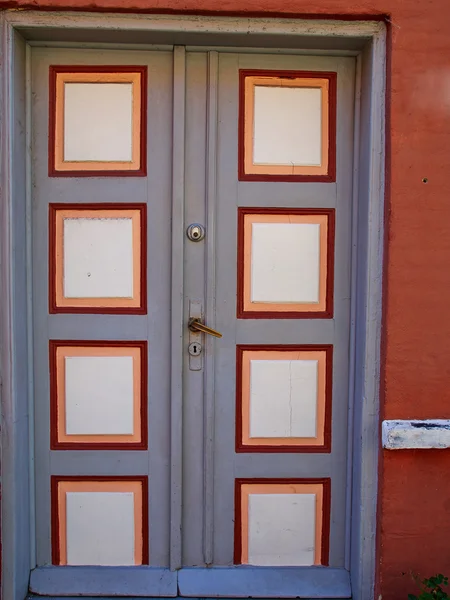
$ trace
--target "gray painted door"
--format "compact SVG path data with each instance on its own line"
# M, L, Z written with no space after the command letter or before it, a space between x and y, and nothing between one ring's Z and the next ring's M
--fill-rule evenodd
M172 89L173 52L127 52L51 49L35 48L33 52L32 74L33 98L33 170L34 324L36 423L35 434L36 476L36 537L38 566L70 562L70 551L64 556L55 557L55 537L57 498L51 497L50 476L85 478L91 484L100 477L119 479L117 491L126 483L120 477L148 477L148 517L137 519L151 534L150 566L169 566L170 487L170 309ZM120 66L146 67L148 75L148 98L147 175L138 177L120 176L49 176L48 143L52 107L49 95L49 69L57 64L90 68L94 65L109 66L120 75ZM85 282L97 277L101 286L105 273L114 282L114 268L120 273L120 255L128 252L125 230L121 240L120 213L107 211L143 205L147 207L146 230L147 255L146 290L139 291L142 299L147 291L148 310L138 315L125 307L122 313L104 314L102 307L86 308L65 308L66 312L49 312L50 279L49 264L53 264L51 236L64 236L64 280L84 270ZM57 389L59 409L66 403L66 431L50 432L56 425L50 413L50 383L59 367L48 363L55 348L49 349L49 341L71 342L70 354L78 354L79 365L58 346L65 359L65 381ZM76 242L76 234L69 239L69 230L49 232L49 204L56 205L56 214L67 204L73 209L78 205L87 214L74 212L67 221L81 227L90 220L94 227L92 235L84 231ZM126 379L126 362L133 358L133 388L137 379L148 383L148 389L132 393ZM104 243L110 251L119 248L111 273L100 255ZM143 348L121 348L122 341L147 343L148 359L131 355ZM85 562L120 564L126 557L107 557L103 563L101 553ZM75 111L90 112L95 96L72 109L83 123L83 114L77 115ZM136 423L137 413L142 417L148 413L148 450L145 429ZM64 524L60 513L59 536L70 536L70 523ZM114 215L109 221L120 228L101 234L101 224ZM69 296L102 296L102 291L85 292L64 292ZM70 95L66 101L66 135L70 134ZM70 264L69 242L75 245L75 264ZM110 446L97 449L102 436L109 440ZM123 397L134 396L123 404L113 388L119 389ZM106 296L127 295L118 289L105 292ZM92 205L98 205L103 209L92 219ZM93 544L88 531L80 549L83 555L83 544ZM104 493L120 502L121 496L105 489ZM73 563L83 565L83 556L73 557ZM77 414L85 424L68 421ZM106 373L100 376L101 360L105 361ZM118 96L115 110L120 118L120 100ZM83 498L74 494L89 493L72 489L73 498ZM87 383L76 388L77 376ZM99 373L99 379L92 378L92 368ZM141 551L137 562L147 562ZM100 348L90 347L91 342L100 342ZM104 88L114 96L116 88ZM140 212L141 227L146 213ZM70 359L73 364L72 374L68 371ZM139 408L145 399L149 407ZM129 424L130 410L135 422ZM101 261L95 266L95 253ZM129 556L127 565L137 557ZM83 357L92 363L83 365ZM141 532L145 541L149 533Z
M349 594L346 572L348 479L348 422L349 370L354 60L349 58L193 52L187 54L186 113L186 224L197 222L207 224L205 242L185 242L185 322L189 317L189 301L202 301L207 325L224 334L221 339L204 336L203 372L189 369L189 355L185 352L183 467L183 563L188 566L213 565L224 568L204 570L201 578L194 570L181 570L180 593L199 596L268 595L275 589L280 596ZM248 89L242 78L260 76L270 78L308 78L321 72L337 74L336 181L290 180L288 176L247 178L238 166L246 132L239 131L239 116ZM289 285L295 277L312 276L299 265L293 266L285 252L301 252L294 239L302 236L302 220L310 224L320 219L335 220L335 233L328 240L328 283L333 302L320 315L299 306L280 286ZM275 117L280 138L269 130L270 145L283 144L283 121L275 112L290 109L280 97L259 108L260 121L252 121L254 152L266 143L257 129L265 118ZM313 376L326 378L326 391L317 389L317 400L307 408L306 368L319 365ZM307 503L322 485L325 496L322 506ZM320 573L321 587L316 582L317 568L306 565L329 565ZM297 112L286 115L295 130L295 118L303 116ZM310 110L299 101L294 111ZM297 491L306 493L298 502ZM322 417L320 402L326 403ZM289 565L287 576L282 565Z
M348 435L354 68L353 58L186 50L180 47L163 51L132 51L34 48L32 61L34 310L36 517L37 569L31 583L39 593L112 594L211 597L349 597L350 587L347 567L349 474ZM223 334L221 339L188 330L189 319L196 318ZM205 239L191 241L185 232L192 222L205 226ZM116 566L116 577L109 572L105 588L105 566Z

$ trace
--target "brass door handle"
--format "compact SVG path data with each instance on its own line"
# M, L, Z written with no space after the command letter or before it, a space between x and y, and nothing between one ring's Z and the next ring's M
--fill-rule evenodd
M200 332L211 335L218 338L222 337L221 333L201 323L200 319L196 318L190 318L188 323L188 327L190 331L196 332Z

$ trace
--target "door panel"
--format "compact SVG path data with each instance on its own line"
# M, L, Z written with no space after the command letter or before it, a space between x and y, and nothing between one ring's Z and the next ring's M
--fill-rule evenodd
M345 507L346 497L349 323L351 250L350 228L351 218L351 169L353 130L352 117L354 80L354 60L350 59L316 57L258 56L225 54L220 56L219 101L217 221L220 225L217 230L217 303L216 326L223 334L223 339L215 342L216 377L214 537L214 563L220 565L233 564L235 504L235 478L297 479L331 478L330 552L329 566L344 567L346 520ZM337 175L335 183L257 182L238 181L237 174L238 151L239 69L290 69L298 71L337 71ZM236 319L237 243L237 206L303 209L332 208L336 210L334 300L334 319ZM235 453L236 345L257 344L263 349L268 346L303 345L333 345L332 450L330 454L316 455L312 453L278 454Z
M170 358L170 250L171 144L173 65L171 52L130 52L34 49L32 62L33 112L33 213L35 393L36 403L36 465L37 563L43 565L60 562L53 547L73 531L73 523L88 523L96 509L93 503L96 497L105 501L104 533L116 523L124 499L134 493L136 536L143 538L144 553L136 552L136 562L166 568L169 563L169 426L170 404L169 372ZM86 68L91 79L108 69L122 75L126 67L148 74L148 82L143 78L149 102L142 114L149 117L144 155L148 159L143 169L148 175L82 173L86 166L79 162L77 176L49 172L48 152L49 124L54 106L49 101L49 70L54 64L80 78L79 71ZM122 294L120 287L105 290L110 301L96 300L98 315L86 306L83 314L74 314L77 309L67 308L67 314L49 314L49 243L51 255L53 240L48 228L50 204L73 210L87 206L96 213L77 213L81 220L68 222L81 231L72 235L72 267L68 260L69 242L64 237L62 251L66 262L61 266L63 275L69 276L72 270L85 287L89 285L90 277L111 282L115 278L107 269L117 272L125 258L125 280L147 282L148 307L135 314L105 314L105 306L118 304L113 296ZM66 420L65 447L50 445L56 428L48 399L52 393L61 409L64 393L74 427ZM138 412L145 422L139 450L127 449L124 432L136 432ZM55 502L63 487L67 489L67 529L64 534L60 502L58 539ZM127 210L137 205L144 208L136 233L125 219ZM117 102L114 88L102 88L104 111L115 110ZM124 552L85 560L94 564L123 563ZM135 246L140 238L142 257L129 258L131 235ZM116 227L102 233L108 209L116 218ZM71 357L49 354L49 339L55 348L61 345ZM82 112L89 113L91 103L84 101L72 117L83 120ZM117 539L126 544L133 531L117 529ZM61 372L57 391L49 387L58 367ZM75 448L69 444L80 427L84 434ZM110 449L100 443L108 438L107 432L117 434ZM79 286L75 290L65 289L66 296L86 295ZM93 256L87 245L93 225L91 245L100 242ZM137 361L133 356L133 342L144 352ZM74 512L68 502L78 498L84 502ZM97 260L97 270L80 279ZM77 538L78 548L89 539L89 531L87 537ZM142 487L135 494L135 481L142 481ZM110 248L101 263L102 251L110 244ZM113 147L106 148L108 161L112 156ZM96 151L101 153L105 131ZM135 407L128 402L134 391ZM147 259L146 273L139 272ZM153 593L161 593L163 588L156 586ZM60 486L54 476L64 479ZM55 490L50 493L50 477ZM70 551L65 558L71 564ZM113 419L113 409L120 412ZM76 135L76 127L68 131ZM131 293L124 287L123 295Z

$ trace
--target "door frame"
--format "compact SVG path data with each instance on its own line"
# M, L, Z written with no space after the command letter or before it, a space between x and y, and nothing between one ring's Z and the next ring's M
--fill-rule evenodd
M12 10L1 12L0 46L4 60L0 67L1 160L0 169L0 361L2 420L2 543L3 547L2 596L14 600L23 600L28 591L30 571L35 567L33 425L33 410L31 246L30 65L30 46L46 40L46 45L100 48L112 47L114 35L125 49L152 49L176 45L211 48L211 33L218 42L216 48L225 51L245 50L270 52L282 47L285 53L354 55L356 62L356 85L353 181L353 216L352 299L350 365L349 458L348 480L351 484L347 512L352 515L348 533L346 568L351 572L353 600L373 599L375 586L379 437L380 353L382 329L382 300L385 190L385 134L386 30L384 23L376 21L358 21L155 15L125 15L85 13L60 13ZM174 284L178 286L173 292L174 319L173 323L172 390L181 403L181 371L178 367L183 349L180 340L182 305L178 302L183 280L179 267L184 239L182 173L183 150L178 150L174 170L173 214L175 218L173 244ZM175 543L180 503L172 499L176 520L173 533ZM173 466L171 482L175 487L182 474ZM174 553L173 569L178 562ZM174 432L180 424L173 422Z

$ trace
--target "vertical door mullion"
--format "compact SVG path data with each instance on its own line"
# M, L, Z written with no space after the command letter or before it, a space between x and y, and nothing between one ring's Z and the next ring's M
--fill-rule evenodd
M206 280L205 292L206 300L206 318L209 326L215 328L216 264L216 180L217 158L217 128L218 106L218 55L217 51L210 51L208 55L207 125L206 189L207 239ZM214 483L214 407L215 385L215 366L214 357L216 340L211 336L206 336L205 344L206 348L205 364L204 411L204 526L203 530L204 560L207 565L213 563Z
M171 290L171 452L170 471L171 483L170 568L175 571L181 567L182 555L181 523L182 517L182 402L183 380L183 333L184 329L183 314L184 295L183 284L184 244L184 218L185 120L185 83L186 73L185 48L178 46L174 48L173 79L173 117L172 176L172 252L171 263L172 267Z

